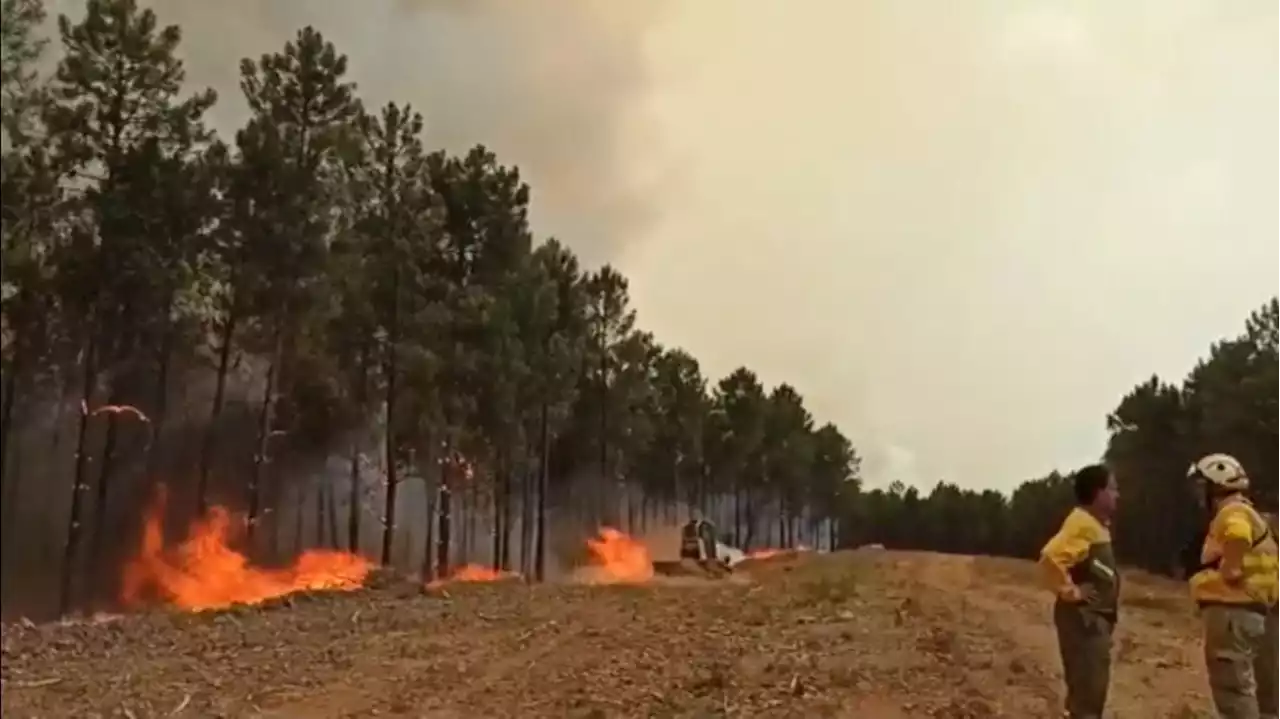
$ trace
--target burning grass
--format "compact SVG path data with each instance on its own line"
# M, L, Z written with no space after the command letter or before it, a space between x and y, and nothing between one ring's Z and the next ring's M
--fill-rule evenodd
M483 583L513 580L522 578L519 573L506 571L476 564L465 564L454 571L446 578L438 578L426 583L425 588L429 590L434 590L453 583Z
M125 564L121 584L121 604L130 609L162 605L186 611L200 612L242 605L255 605L304 592L331 591L348 592L363 588L377 565L360 555L340 550L306 550L287 567L267 568L252 565L246 555L233 548L244 526L243 519L218 506L192 524L183 540L167 547L163 522L167 495L161 486L145 517L139 551ZM603 527L596 537L586 539L588 565L578 569L572 579L583 584L641 584L654 579L654 568L646 544L613 527ZM424 588L432 591L453 583L482 583L521 579L519 574L475 564L463 564L447 576L425 583Z
M361 588L374 565L363 557L347 552L328 550L309 550L301 554L290 566L272 569L253 566L247 557L232 547L243 522L223 507L213 507L206 516L193 523L186 537L176 545L165 547L163 520L167 495L161 488L145 516L140 550L125 566L122 578L121 601L125 606L134 608L158 603L189 611L202 611L225 608L237 604L255 604L300 591L350 591Z

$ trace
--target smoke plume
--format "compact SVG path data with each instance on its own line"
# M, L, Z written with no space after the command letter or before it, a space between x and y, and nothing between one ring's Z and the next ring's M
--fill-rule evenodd
M495 151L503 163L518 165L534 191L533 221L537 235L555 234L573 246L588 264L613 260L650 220L652 209L644 201L642 168L659 154L646 130L646 34L661 17L666 1L575 0L571 2L513 2L501 0L379 0L371 3L345 0L143 0L158 13L161 24L179 24L185 32L181 49L191 87L214 87L221 97L211 119L226 138L243 122L245 110L238 86L238 61L278 50L302 27L311 24L348 56L350 77L358 83L361 98L374 109L388 102L410 103L425 116L429 146L458 151L481 142ZM55 0L50 12L80 16L84 0Z

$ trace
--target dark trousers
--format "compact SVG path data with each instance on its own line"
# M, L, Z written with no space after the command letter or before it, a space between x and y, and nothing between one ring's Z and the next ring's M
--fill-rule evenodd
M1066 689L1065 707L1068 716L1074 719L1101 719L1106 702L1110 680L1112 639L1115 623L1114 617L1058 601L1054 607L1054 621L1057 633Z

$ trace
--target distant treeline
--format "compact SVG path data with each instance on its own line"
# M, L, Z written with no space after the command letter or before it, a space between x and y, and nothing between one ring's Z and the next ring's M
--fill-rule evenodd
M1275 512L1277 499L1277 409L1278 383L1277 330L1280 311L1275 297L1248 316L1241 335L1214 343L1181 384L1175 385L1154 376L1128 393L1106 419L1110 439L1103 458L1114 467L1122 493L1114 536L1121 561L1162 573L1179 569L1180 552L1205 522L1194 487L1186 479L1187 469L1196 458L1211 452L1228 452L1242 461L1250 474L1255 502L1266 511ZM1024 482L1009 497L993 491L973 492L942 482L926 494L896 484L887 489L862 492L841 517L846 542L881 542L885 546L1026 557L1035 556L1073 501L1070 479L1057 471L1045 477Z

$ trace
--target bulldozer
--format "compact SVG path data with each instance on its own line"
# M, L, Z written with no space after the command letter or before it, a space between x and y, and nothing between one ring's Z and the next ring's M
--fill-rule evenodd
M692 517L681 529L679 558L673 561L653 561L653 566L656 574L666 576L699 576L716 579L728 576L735 565L742 561L744 553L719 541L714 526L710 522L697 517Z

